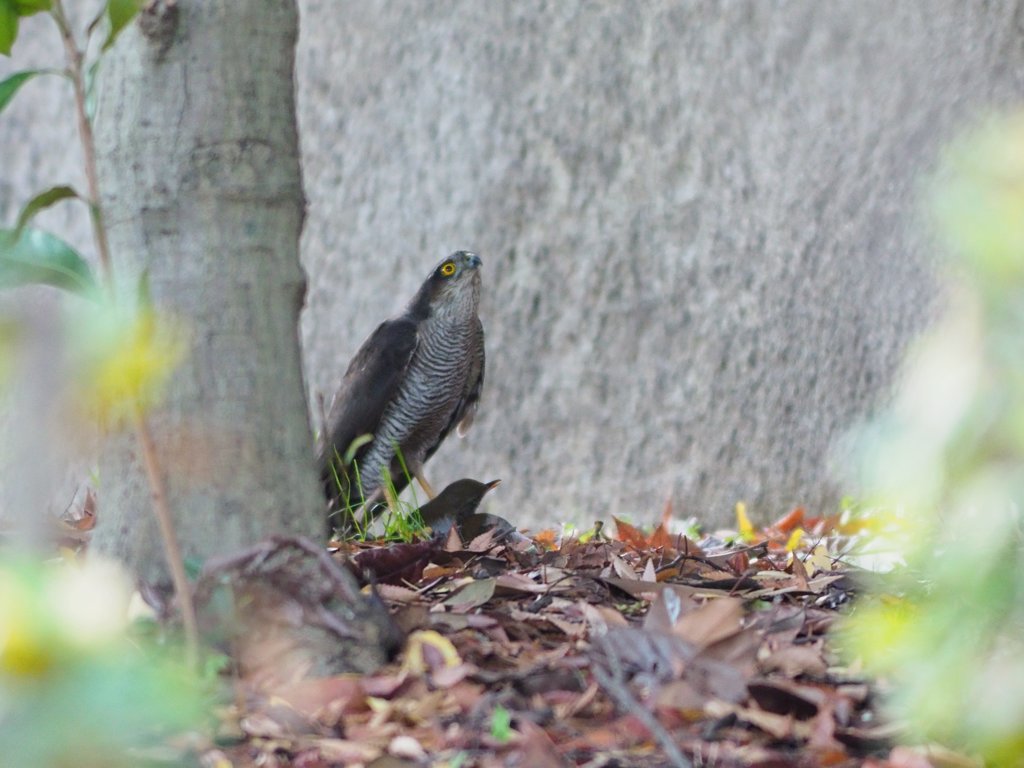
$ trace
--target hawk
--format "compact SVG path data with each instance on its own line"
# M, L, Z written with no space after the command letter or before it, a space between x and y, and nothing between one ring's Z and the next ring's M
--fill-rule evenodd
M324 487L333 509L351 513L365 505L372 511L384 498L389 482L397 496L414 476L430 498L436 496L423 474L423 467L454 427L462 437L473 422L481 392L485 367L484 334L478 311L481 284L479 256L467 251L458 251L436 265L400 316L383 322L364 342L349 365L326 419L323 444L318 460Z

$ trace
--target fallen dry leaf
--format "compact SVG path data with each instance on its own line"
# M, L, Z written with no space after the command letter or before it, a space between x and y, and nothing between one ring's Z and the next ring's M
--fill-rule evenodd
M372 555L374 545L341 543L338 551L402 577L402 584L378 583L377 592L408 636L403 654L376 674L293 681L249 702L238 746L208 751L209 760L230 759L232 764L311 768L356 764L390 768L425 764L465 766L660 766L673 764L667 744L695 766L915 768L921 753L890 749L900 731L875 710L871 686L829 667L828 634L838 612L857 587L835 558L838 525L795 508L761 531L747 517L746 545L710 535L697 542L672 534L671 507L651 533L617 520L617 540L603 540L599 526L587 541L550 534L534 541L533 551L521 551L485 536L467 544L451 536L424 558L421 544Z

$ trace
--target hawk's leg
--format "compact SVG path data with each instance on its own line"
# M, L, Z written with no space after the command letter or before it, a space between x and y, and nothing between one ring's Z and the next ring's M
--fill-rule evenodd
M418 469L413 473L418 483L427 495L430 500L433 500L437 495L425 478L422 469Z

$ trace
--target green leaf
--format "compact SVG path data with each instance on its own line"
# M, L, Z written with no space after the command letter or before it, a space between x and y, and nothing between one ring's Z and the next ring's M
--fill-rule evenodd
M9 56L18 33L18 16L17 9L10 0L0 0L0 54Z
M37 75L47 73L47 70L25 70L11 75L2 81L0 81L0 111L2 111L13 98L16 93L25 82ZM2 20L0 20L0 40L3 37ZM0 5L0 17L2 17L4 11L2 5ZM9 53L9 47L6 52L0 48L2 52ZM0 0L0 4L4 1Z
M91 268L81 255L62 240L44 231L27 228L16 238L12 230L0 230L0 286L5 288L38 284L49 285L89 297L95 297L100 292Z
M37 13L50 10L52 6L52 0L14 0L14 6L19 16L28 16Z
M510 739L512 735L511 722L511 715L509 711L499 704L495 708L492 713L491 730L491 736L498 742L502 744L507 743Z
M18 217L12 237L18 238L30 220L40 211L66 199L79 198L78 194L71 186L54 186L38 194L29 201L22 209Z
M106 8L111 27L106 40L102 47L104 51L111 47L119 34L132 20L141 8L142 0L108 0Z

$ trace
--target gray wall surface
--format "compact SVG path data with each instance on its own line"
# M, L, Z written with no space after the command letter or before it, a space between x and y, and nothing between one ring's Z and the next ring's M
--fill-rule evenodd
M621 514L651 521L670 497L677 512L716 523L731 520L733 503L744 498L764 520L800 503L816 509L833 504L837 490L828 480L827 457L833 440L883 396L907 344L936 305L928 269L929 243L919 219L920 185L945 141L991 109L1018 103L1024 93L1024 2L965 3L960 0L734 2L412 2L303 0L297 78L308 216L302 249L310 286L302 328L310 390L330 397L355 349L380 321L401 309L435 261L459 247L477 250L484 260L483 316L490 353L484 399L474 428L464 440L450 439L426 467L437 487L462 476L504 480L487 509L533 527ZM10 223L21 201L48 183L79 179L63 85L33 83L0 118L0 214ZM12 62L0 61L0 75L60 53L58 39L42 19L30 19ZM61 208L45 222L88 248L85 221Z
M897 371L907 341L936 306L920 215L920 182L946 140L992 107L1015 103L1024 93L1024 56L1020 2L789 2L370 2L346 5L310 0L303 5L299 101L310 211L304 249L311 285L304 325L310 385L329 395L363 337L410 296L435 260L454 248L477 249L484 261L488 375L478 421L466 440L446 443L426 469L435 486L463 476L505 479L487 508L533 525L625 514L650 521L670 497L677 512L723 523L741 498L763 519L799 504L826 509L836 496L826 470L829 447L856 417L870 410Z

